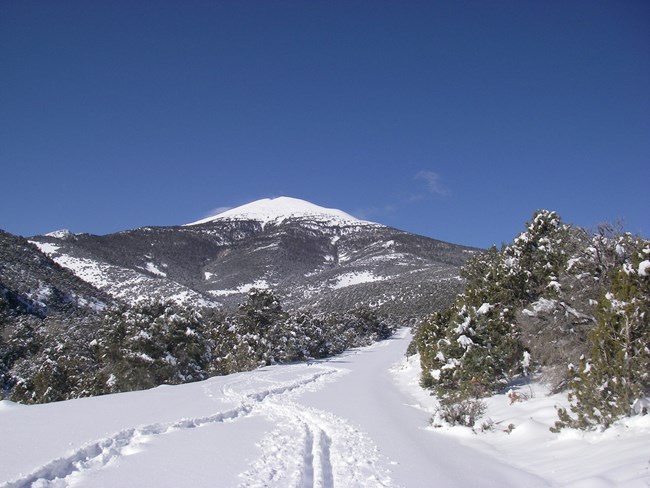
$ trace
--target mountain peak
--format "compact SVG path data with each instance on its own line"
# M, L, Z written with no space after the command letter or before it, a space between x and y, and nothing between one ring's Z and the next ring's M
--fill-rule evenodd
M368 223L340 210L322 207L300 199L283 196L282 197L261 199L217 214L186 225L195 225L224 220L252 220L264 223L273 222L281 222L287 219L301 219L310 218L322 221L323 220L336 224L351 224Z
M45 236L60 239L66 239L74 236L74 235L70 230L66 229L63 229L55 231L45 234Z

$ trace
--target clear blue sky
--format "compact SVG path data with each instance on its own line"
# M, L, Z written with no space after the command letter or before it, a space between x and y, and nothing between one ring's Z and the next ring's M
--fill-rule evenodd
M538 207L557 210L565 221L588 227L622 218L628 231L650 235L650 2L621 0L331 1L100 1L0 1L0 229L27 236L59 229L103 234L140 226L181 224L202 218L215 208L237 206L263 197L293 196L422 235L482 247L511 241Z

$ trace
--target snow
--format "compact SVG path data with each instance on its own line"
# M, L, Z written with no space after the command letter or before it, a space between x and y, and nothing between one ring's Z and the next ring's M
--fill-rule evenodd
M557 281L553 280L548 283L547 288L550 288L554 290L555 292L560 293L561 287L560 283Z
M233 295L240 293L237 289L231 289L229 290L208 290L207 294L208 293L213 296L218 297L228 296Z
M638 269L638 274L641 276L648 276L650 273L650 260L644 260L639 264Z
M206 299L198 293L172 280L168 280L162 284L160 280L167 275L152 263L147 263L147 270L160 277L155 278L128 268L124 268L92 259L57 253L59 246L48 243L30 241L59 265L70 270L81 279L117 298L125 300L130 303L136 303L147 299L148 293L137 291L153 288L160 290L171 300L180 304L187 303L193 303L202 306L219 306L219 304ZM166 267L165 263L160 266Z
M62 229L56 231L45 234L48 237L56 238L60 239L64 239L75 236L72 232L67 229Z
M166 277L167 275L166 273L162 271L152 262L147 262L146 265L146 270L151 273L159 276Z
M188 224L188 226L196 225L223 220L252 220L260 222L264 225L270 222L280 223L288 219L300 219L309 218L328 222L333 225L357 225L361 224L380 225L360 220L340 210L322 207L300 199L285 196L271 199L267 198L255 201Z
M486 314L495 306L488 303L483 303L476 312L478 314L476 315L481 315Z
M464 427L433 428L428 425L437 400L419 387L419 358L403 358L411 336L404 329L389 340L324 361L270 367L179 386L163 386L149 390L24 407L6 401L0 402L0 486L46 486L107 487L119 486L266 487L480 487L605 486L648 487L650 416L634 417L603 432L562 431L558 436L547 429L556 420L554 405L566 405L566 395L548 395L542 386L522 386L487 400L492 430L477 434Z
M611 487L615 486L638 487L647 487L650 482L650 445L648 441L650 434L650 416L629 418L602 432L585 432L568 429L556 435L547 430L557 419L554 405L567 407L566 395L550 395L547 388L540 385L520 387L521 401L513 401L505 395L498 395L487 400L489 416L494 420L495 431L465 438L464 444L470 444L484 452L493 454L499 462L506 462L521 467L546 479L554 486L589 487ZM511 423L514 427L510 434L504 432Z
M50 255L57 252L60 248L60 246L55 244L42 242L32 241L28 241L32 244L33 244L40 249L39 250L47 255Z
M358 284L380 281L388 279L385 277L380 277L375 275L369 271L360 271L358 272L352 272L346 273L338 277L336 282L330 287L333 289L338 289Z
M271 249L276 249L279 247L279 243L275 242L270 244L258 247L251 252L256 252Z
M581 262L582 258L580 257L575 257L577 258L572 258L567 261L566 270L566 271L570 271L575 265Z
M525 309L521 312L524 314L529 316L534 317L541 313L545 313L552 312L556 308L557 304L557 300L550 300L542 297L535 302L530 305L533 310Z
M238 294L245 294L249 292L254 289L265 290L270 288L270 284L264 279L261 279L251 283L243 284L234 289L222 290L210 290L207 292L214 296L228 296Z
M31 298L35 299L41 306L45 306L45 302L50 298L53 292L52 287L44 285L41 282L38 289L29 294Z

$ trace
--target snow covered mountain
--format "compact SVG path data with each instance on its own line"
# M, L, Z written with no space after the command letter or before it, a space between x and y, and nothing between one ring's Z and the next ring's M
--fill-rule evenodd
M331 225L346 225L363 223L373 225L380 225L360 220L340 210L321 207L306 201L290 197L279 197L272 199L264 199L252 202L236 208L228 210L187 225L195 225L224 220L256 221L265 224L270 222L281 223L286 220L313 220L323 222L327 222Z
M59 264L70 269L78 276L115 297L134 302L153 296L160 296L178 301L229 308L241 302L251 288L273 289L287 308L311 307L320 310L340 310L365 305L404 317L420 316L446 304L459 289L458 268L475 250L394 229L380 224L357 219L343 211L321 207L299 199L282 197L256 201L183 226L165 227L146 227L103 236L60 232L32 238L32 242Z

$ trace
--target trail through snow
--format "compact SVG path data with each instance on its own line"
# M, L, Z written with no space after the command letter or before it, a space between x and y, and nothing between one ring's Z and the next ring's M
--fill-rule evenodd
M56 487L173 486L330 488L378 487L553 486L564 484L551 477L531 474L523 462L522 469L512 466L507 458L495 456L489 449L471 447L462 437L436 432L427 427L430 414L424 406L425 396L399 379L395 367L403 358L410 336L404 329L387 341L347 353L327 361L271 367L186 385L27 407L0 401L0 487Z

